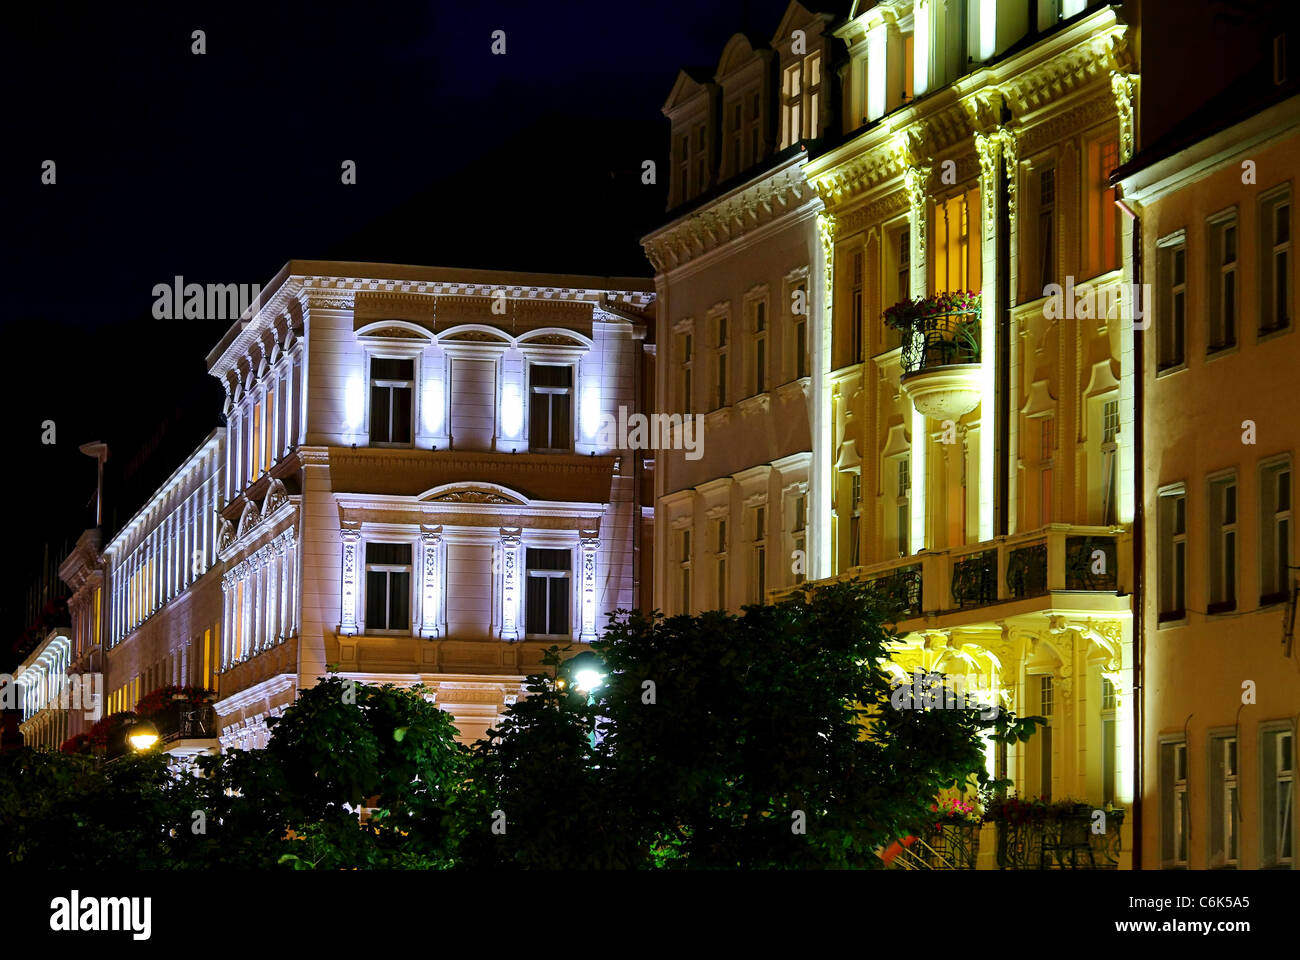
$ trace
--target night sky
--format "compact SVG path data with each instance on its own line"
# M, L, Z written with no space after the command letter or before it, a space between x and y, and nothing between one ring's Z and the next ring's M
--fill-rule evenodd
M120 523L220 421L221 387L204 369L204 357L228 326L222 321L157 321L150 316L157 282L266 283L292 257L650 277L637 240L664 217L667 176L651 187L641 184L641 161L667 157L667 122L660 111L681 65L715 66L728 37L741 28L769 40L786 6L783 1L583 3L272 3L22 4L7 8L0 66L8 92L3 169L6 291L1 314L9 364L5 384L13 416L3 607L4 650L47 540L72 542L84 527L95 480L95 462L77 452L79 444L103 438L111 445ZM357 185L341 184L342 161L357 162ZM491 55L492 31L506 31L506 55ZM191 53L193 30L206 31L206 55ZM40 183L44 160L55 160L57 183ZM42 445L42 423L55 422L56 444Z

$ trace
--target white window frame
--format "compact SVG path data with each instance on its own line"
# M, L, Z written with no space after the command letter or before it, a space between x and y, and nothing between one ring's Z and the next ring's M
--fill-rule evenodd
M363 573L359 587L359 615L357 619L361 620L364 634L405 636L414 634L417 615L415 600L416 579L415 574L415 559L418 549L415 542L402 534L364 534L360 544ZM369 591L369 576L370 572L396 573L405 572L408 576L408 624L405 630L374 626L365 619L368 609ZM396 545L407 546L411 551L411 564L372 564L369 560L368 548L372 545ZM384 581L389 585L385 603L386 621L391 610L391 576Z
M1258 534L1260 601L1262 605L1281 602L1290 594L1293 577L1292 567L1295 561L1294 502L1295 495L1293 465L1289 454L1262 461L1259 468L1259 529ZM1286 508L1278 508L1283 476L1287 495ZM1279 557L1279 541L1284 541L1286 549L1285 557ZM1282 560L1286 561L1286 569L1279 569Z
M1160 622L1181 622L1186 618L1188 593L1187 542L1187 496L1185 483L1179 483L1160 488L1157 492L1158 515L1157 519L1159 560L1158 565L1158 618ZM1175 582L1180 550L1182 558L1181 608L1176 602L1179 591ZM1181 531L1177 531L1177 500L1183 502L1183 526Z
M1267 315L1261 310L1257 337L1263 337L1290 329L1293 323L1294 283L1293 277L1294 267L1291 238L1294 230L1290 184L1285 184L1262 195L1259 202L1260 228L1260 304L1269 306ZM1286 207L1287 235L1285 239L1278 238L1276 210L1280 207ZM1281 273L1285 280L1285 302L1279 303L1277 283L1279 257L1283 262ZM1271 322L1264 326L1266 318Z
M522 561L524 580L522 596L524 615L524 639L543 639L570 638L575 634L576 620L580 620L580 612L575 601L575 579L574 575L575 559L575 550L570 546L547 542L531 542L525 541L522 545ZM528 621L528 590L530 581L536 579L562 579L568 581L568 588L564 593L568 606L567 616L568 630L564 633L547 633L533 630L533 624ZM528 566L528 550L558 551L569 555L569 567L565 570L534 570ZM548 588L548 616L550 612L549 603L550 593Z
M1238 532L1238 521L1240 510L1240 492L1235 470L1209 476L1207 485L1208 521L1208 547L1207 553L1208 575L1207 613L1220 613L1236 609L1240 538ZM1230 499L1232 508L1229 520L1227 506Z
M1240 233L1237 211L1234 209L1211 217L1207 222L1207 274L1209 281L1206 299L1209 316L1207 343L1207 356L1235 347L1237 340L1237 327L1240 315L1240 275L1239 271ZM1232 288L1229 302L1229 280Z
M1159 297L1156 362L1157 375L1185 368L1187 363L1187 255L1186 230L1179 230L1157 241L1157 278ZM1177 279L1177 266L1179 254L1182 258L1182 280ZM1181 320L1177 319L1176 306L1180 302L1182 311Z

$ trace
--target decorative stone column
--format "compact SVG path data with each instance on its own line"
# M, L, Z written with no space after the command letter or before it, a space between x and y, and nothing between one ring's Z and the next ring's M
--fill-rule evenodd
M356 605L357 600L358 558L358 547L361 537L358 525L351 528L346 527L341 531L342 549L341 614L340 625L340 634L348 636L356 635L358 629Z
M522 548L522 530L518 528L500 528L501 539L498 547L501 557L501 595L502 599L501 620L502 625L501 634L502 639L514 641L520 639L519 622L519 611L522 592L522 572L520 568L520 556Z
M579 639L584 642L590 642L596 639L596 565L599 540L595 532L584 532L580 540L580 591L581 631Z
M421 526L422 562L422 595L420 636L427 638L436 638L442 635L440 628L440 601L442 593L443 574L440 558L440 551L442 539L442 526Z

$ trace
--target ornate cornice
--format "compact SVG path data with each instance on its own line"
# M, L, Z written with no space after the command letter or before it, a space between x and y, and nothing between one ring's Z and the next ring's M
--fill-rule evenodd
M800 157L670 224L643 239L642 246L658 274L670 271L726 243L733 242L792 211L817 194L803 174L803 158Z

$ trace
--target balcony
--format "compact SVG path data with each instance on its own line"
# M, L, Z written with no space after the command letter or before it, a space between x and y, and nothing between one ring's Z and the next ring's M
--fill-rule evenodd
M975 613L962 619L979 620L979 612L994 606L1009 608L998 612L998 617L1034 612L1056 607L1105 610L1111 608L1103 599L1127 591L1131 575L1131 533L1124 527L1097 527L1055 524L987 542L935 551L925 550L911 556L856 568L824 582L860 579L877 585L883 596L894 601L899 623ZM774 598L799 588L773 592Z
M980 297L973 293L956 293L897 304L885 312L885 323L902 334L901 362L902 366L901 387L919 413L940 420L955 420L975 409L981 398Z
M1119 868L1122 846L1121 839L1125 810L1116 809L1105 812L1105 831L1094 832L1094 808L1087 804L1078 804L1071 810L1041 819L996 822L996 867L1003 870L1084 869L1112 870Z

